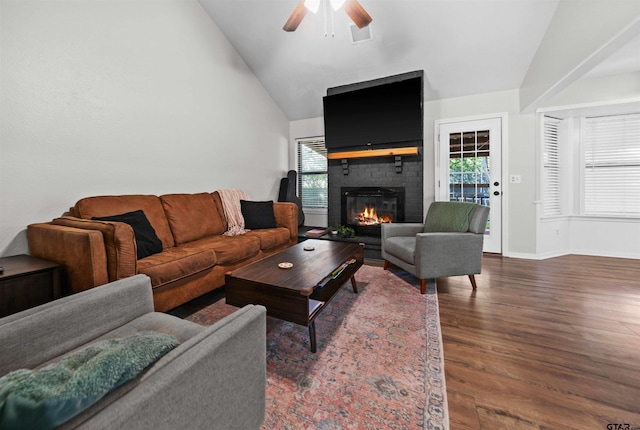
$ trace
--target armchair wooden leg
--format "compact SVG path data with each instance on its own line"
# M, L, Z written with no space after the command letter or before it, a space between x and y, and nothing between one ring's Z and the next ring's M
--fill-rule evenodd
M384 259L383 270L387 270L388 269L389 261L385 260Z
M475 290L476 290L477 286L475 278L475 275L471 274L472 275L468 275L472 285L472 289Z
M427 279L421 279L421 294L426 294L426 287Z

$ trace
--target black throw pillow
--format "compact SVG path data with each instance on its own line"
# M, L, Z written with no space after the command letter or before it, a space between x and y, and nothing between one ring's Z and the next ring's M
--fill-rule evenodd
M135 211L117 215L101 217L93 217L92 220L122 222L130 225L134 232L137 249L137 259L141 259L148 256L158 253L162 251L162 244L151 224L142 210Z
M245 223L245 228L250 230L253 229L277 228L273 207L273 201L250 201L240 200L241 210Z

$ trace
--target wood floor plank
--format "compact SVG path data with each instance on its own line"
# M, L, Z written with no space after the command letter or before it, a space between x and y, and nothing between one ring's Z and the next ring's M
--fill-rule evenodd
M451 429L536 429L601 430L611 423L627 423L631 428L640 426L640 299L640 262L636 260L571 255L538 261L486 255L483 262L483 273L477 276L478 290L472 291L466 277L442 278L437 281Z
M461 392L457 391L450 394L447 399L449 409L453 409L457 412L455 416L450 418L450 428L460 430L471 430L479 428L480 424L477 406L474 397L466 395Z
M469 390L472 384L477 407L493 412L497 415L511 417L529 425L538 425L542 428L563 428L577 430L606 428L606 424L633 414L618 408L602 405L578 395L555 391L548 388L498 375L485 376L482 380L476 380L474 370L452 363L450 371L452 383L451 389ZM449 374L447 374L447 388L449 389Z
M576 371L568 367L550 363L538 362L535 368L529 366L531 361L529 357L506 354L493 354L491 362L475 359L468 359L463 362L455 362L469 368L496 376L506 377L524 383L530 384L550 390L571 395L577 395L616 408L627 410L634 410L640 397L640 388L613 381L605 375L592 375L588 378L584 378L581 371ZM470 357L474 355L473 348L461 346L448 349L455 352L456 356L463 355ZM602 399L601 395L603 391L610 393L606 399Z

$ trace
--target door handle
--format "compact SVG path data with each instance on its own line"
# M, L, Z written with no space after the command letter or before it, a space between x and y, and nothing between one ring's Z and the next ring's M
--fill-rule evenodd
M495 186L499 186L501 184L497 181L496 181L492 184Z
M498 191L494 191L493 194L495 196L499 196L500 194L500 192Z

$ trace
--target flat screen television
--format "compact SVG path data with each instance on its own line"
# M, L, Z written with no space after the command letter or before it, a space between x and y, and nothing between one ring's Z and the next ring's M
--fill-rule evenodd
M412 73L410 78L393 77L379 80L371 85L348 91L333 93L329 92L323 99L325 131L325 143L329 152L347 148L351 150L372 148L372 146L389 147L402 143L421 147L423 138L423 87L422 74Z

